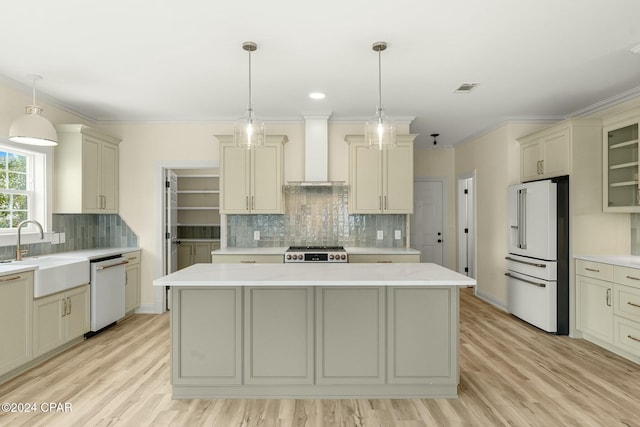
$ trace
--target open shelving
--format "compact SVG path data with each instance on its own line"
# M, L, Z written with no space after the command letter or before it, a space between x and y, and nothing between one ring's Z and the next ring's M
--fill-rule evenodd
M638 129L638 121L624 123L619 126L612 126L603 130L604 182L603 207L605 211L621 212L639 209L639 163L638 150L639 146Z

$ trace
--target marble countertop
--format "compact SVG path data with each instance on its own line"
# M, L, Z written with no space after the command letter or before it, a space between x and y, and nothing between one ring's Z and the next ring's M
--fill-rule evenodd
M227 247L212 251L212 254L231 254L254 255L269 255L267 254L282 255L289 247L258 247L254 248L232 247ZM346 252L349 254L385 255L392 254L420 254L420 251L410 248L386 248L364 247L345 247Z
M367 264L354 263L336 264L332 263L322 264L305 263L301 264L289 263L284 264L196 264L153 281L154 286L305 286L416 286L457 287L476 286L475 280L436 264L422 263Z
M640 256L628 255L574 255L574 258L583 260L588 261L621 266L640 269Z
M59 257L64 258L75 258L91 260L117 255L124 253L140 250L140 247L121 247L117 248L98 248L48 254L38 256L38 258L42 258L46 257L51 258ZM31 264L29 265L14 261L0 264L0 275L6 274L17 273L25 271L34 270L38 268L36 265ZM28 260L33 257L26 257L23 259Z

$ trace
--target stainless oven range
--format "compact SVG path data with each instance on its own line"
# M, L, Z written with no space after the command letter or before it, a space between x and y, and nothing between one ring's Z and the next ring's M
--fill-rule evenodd
M318 262L337 263L348 263L348 256L343 246L292 246L285 252L284 263Z

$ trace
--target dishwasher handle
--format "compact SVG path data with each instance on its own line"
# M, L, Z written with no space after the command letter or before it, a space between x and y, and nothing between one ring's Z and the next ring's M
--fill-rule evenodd
M103 266L98 266L97 265L96 270L103 270L122 265L128 264L130 262L126 260L124 260L122 261L114 264Z

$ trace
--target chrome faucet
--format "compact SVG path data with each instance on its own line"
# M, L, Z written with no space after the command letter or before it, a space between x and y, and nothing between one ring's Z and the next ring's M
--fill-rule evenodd
M21 240L21 228L25 225L31 223L36 225L40 232L40 238L44 240L44 234L43 229L41 225L38 221L34 220L22 220L17 226L17 242L16 257L16 261L22 261Z

